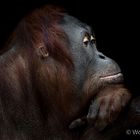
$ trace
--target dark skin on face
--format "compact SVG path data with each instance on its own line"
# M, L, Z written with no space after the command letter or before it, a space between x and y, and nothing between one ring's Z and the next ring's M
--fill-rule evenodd
M123 76L119 67L116 62L106 56L97 50L95 36L90 27L74 18L69 16L65 16L67 17L64 17L64 22L62 27L68 36L69 39L71 44L70 50L71 50L74 61L75 69L74 77L76 77L77 78L73 80L78 87L79 91L80 89L84 90L84 94L94 99L89 107L88 114L80 119L77 119L71 123L69 127L72 129L80 126L86 123L90 124L94 124L94 126L101 130L109 123L116 119L121 110L126 104L129 100L130 98L130 94L127 89L124 88L122 84L123 78ZM72 23L69 21L73 21ZM81 93L83 92L82 90Z
M67 35L69 39L70 45L71 45L69 49L72 54L73 59L75 68L75 77L79 76L78 79L80 81L76 81L76 83L80 86L78 87L84 88L84 86L87 86L86 83L92 80L92 84L90 88L97 88L107 84L118 84L122 82L123 78L121 71L118 65L111 59L107 57L103 54L97 50L96 46L96 42L94 33L91 31L90 27L85 24L82 23L76 19L72 17L68 16L67 15L64 19L65 22L64 22L62 27ZM92 92L96 89L91 89L92 91L90 92ZM73 21L72 23L69 21ZM95 80L95 84L94 82Z
M136 124L140 124L140 99L132 101L132 102L128 107L127 113L121 115L123 109L129 102L131 95L123 83L123 76L119 67L116 62L106 56L97 50L95 36L90 27L77 19L68 15L55 7L46 6L36 10L23 19L19 24L17 28L8 42L6 50L0 55L0 140L72 140L97 140L109 140L130 126L136 126ZM123 124L123 129L119 129Z

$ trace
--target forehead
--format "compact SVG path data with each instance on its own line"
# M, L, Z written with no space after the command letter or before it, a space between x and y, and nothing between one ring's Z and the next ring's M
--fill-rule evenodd
M73 38L74 39L78 39L78 36L80 39L81 35L83 35L86 31L86 33L93 34L92 29L91 31L91 27L86 24L82 22L76 18L66 14L63 18L62 22L61 23L63 29L68 36Z
M65 25L69 25L70 26L82 28L90 31L91 29L87 24L82 22L76 18L66 14L65 15L63 18L63 22Z

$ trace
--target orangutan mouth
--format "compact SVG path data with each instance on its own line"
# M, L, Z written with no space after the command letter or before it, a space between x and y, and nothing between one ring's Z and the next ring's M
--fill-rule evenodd
M120 72L115 74L109 75L108 75L100 77L100 80L107 81L112 82L110 81L121 82L123 81L123 74Z

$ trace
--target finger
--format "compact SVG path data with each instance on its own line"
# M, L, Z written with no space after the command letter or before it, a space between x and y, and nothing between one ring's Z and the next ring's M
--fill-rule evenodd
M110 104L109 110L109 114L108 121L111 122L112 122L117 119L117 118L120 113L122 107L121 102L121 96L114 96L111 101Z
M108 124L108 120L109 114L108 115L109 102L107 97L105 100L102 100L100 107L99 113L97 119L95 123L95 127L100 131L104 129L107 125Z
M79 127L85 124L85 121L81 119L77 119L73 121L69 126L70 129L75 129L73 128Z
M90 106L89 109L87 117L87 121L90 123L93 123L95 121L99 111L100 105L100 101L98 100L94 100Z

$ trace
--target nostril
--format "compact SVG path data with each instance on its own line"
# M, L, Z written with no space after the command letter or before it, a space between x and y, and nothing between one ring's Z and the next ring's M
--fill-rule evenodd
M102 54L98 54L99 58L104 59L105 59L105 56Z

